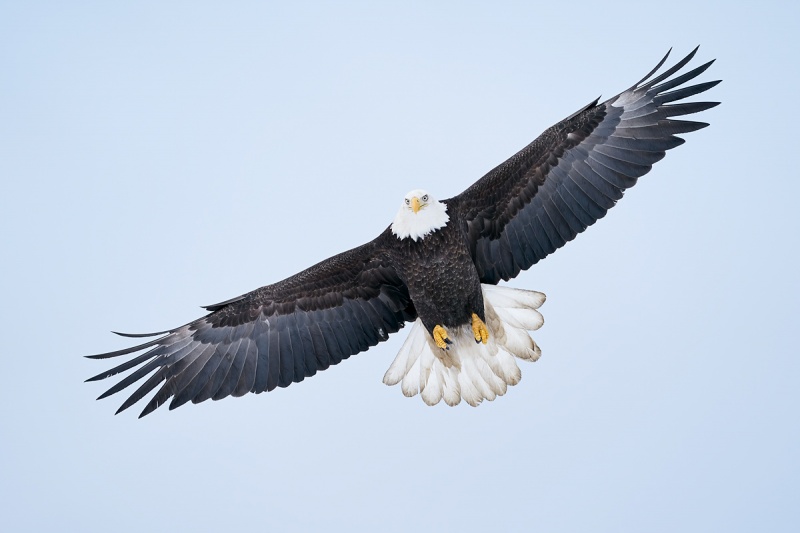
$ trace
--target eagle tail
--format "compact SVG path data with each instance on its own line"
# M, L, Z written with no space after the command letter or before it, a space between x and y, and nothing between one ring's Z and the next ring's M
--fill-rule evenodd
M409 397L420 394L427 405L435 405L443 399L450 406L459 404L462 399L474 407L484 400L491 401L505 393L509 385L516 385L522 377L515 358L536 362L542 352L527 332L540 328L544 319L537 309L544 303L545 295L538 292L483 284L486 323L490 337L486 344L475 342L474 335L469 324L448 332L453 343L446 352L438 348L419 319L414 324L407 338L382 380L388 385L400 384L403 394Z

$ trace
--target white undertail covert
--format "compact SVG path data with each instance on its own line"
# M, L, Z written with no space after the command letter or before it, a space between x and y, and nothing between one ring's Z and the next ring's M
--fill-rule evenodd
M542 352L527 332L540 329L544 319L537 309L545 302L545 295L539 292L491 285L482 285L485 309L486 325L490 333L487 344L476 343L470 324L447 332L452 343L447 351L438 348L419 319L414 324L405 342L383 378L383 382L388 385L400 384L404 395L410 397L419 393L427 405L435 405L443 399L450 407L459 404L462 400L475 407L484 400L491 401L505 393L509 385L515 385L521 380L521 372L514 357L532 362L537 360Z

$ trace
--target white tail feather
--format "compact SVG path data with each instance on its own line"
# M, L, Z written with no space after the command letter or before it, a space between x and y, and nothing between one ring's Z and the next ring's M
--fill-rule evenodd
M419 319L414 324L406 340L383 378L384 384L393 385L400 383L403 394L410 397L420 393L427 405L434 405L444 399L446 404L451 406L459 404L462 399L474 407L484 400L490 401L505 394L509 385L516 385L522 378L514 357L535 362L542 352L527 332L538 329L543 323L543 317L536 309L544 303L545 295L534 291L482 285L489 338L487 344L476 343L470 325L448 330L451 345L446 353L436 346Z

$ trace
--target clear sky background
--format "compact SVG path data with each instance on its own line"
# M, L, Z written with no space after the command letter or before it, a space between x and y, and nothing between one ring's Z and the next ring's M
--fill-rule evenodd
M3 344L0 377L0 530L9 531L325 530L330 531L795 531L800 520L800 359L796 340L800 293L798 282L797 58L799 7L793 2L547 2L268 3L264 2L6 2L0 3L0 223ZM108 332L164 330L202 315L199 305L214 303L286 277L324 258L372 239L390 223L405 192L422 186L441 199L458 193L546 129L601 94L610 97L642 77L672 45L676 60L701 44L695 64L718 58L703 80L724 79L707 97L724 103L701 116L713 126L690 135L590 230L513 281L513 285L546 292L545 325L535 336L544 353L537 364L521 363L524 379L504 397L478 407L429 407L380 382L408 331L302 383L270 393L159 411L138 421L140 406L114 417L123 396L94 401L112 382L82 383L109 365L80 357L131 345Z

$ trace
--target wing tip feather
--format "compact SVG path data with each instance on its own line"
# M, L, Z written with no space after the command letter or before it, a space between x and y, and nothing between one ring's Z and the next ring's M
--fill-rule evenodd
M670 55L674 47L670 47L666 53L654 68L649 72L641 79L630 87L628 90L632 90L638 87L644 83L660 69L666 61Z
M150 337L167 334L172 332L174 330L166 330L164 331L148 333L126 333L122 332L112 331L110 332L116 335L128 338L141 338Z

